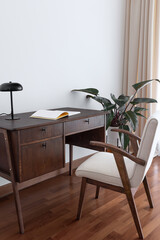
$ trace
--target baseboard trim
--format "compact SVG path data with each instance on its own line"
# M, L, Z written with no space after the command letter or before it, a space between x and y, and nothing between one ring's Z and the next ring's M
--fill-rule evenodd
M60 169L44 175L27 181L20 184L18 182L18 189L21 190L34 185L41 182L57 176L68 172L69 170L69 163L66 163L64 168L62 168ZM10 183L7 184L2 186L0 186L0 198L1 198L8 195L13 193L12 186L12 184ZM74 160L72 165L73 167L73 169L75 169L83 162L89 157L93 155L93 154L87 156Z

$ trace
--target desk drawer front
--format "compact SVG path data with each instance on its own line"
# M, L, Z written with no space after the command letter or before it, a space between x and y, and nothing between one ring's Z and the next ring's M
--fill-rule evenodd
M87 118L85 119L75 120L77 121L66 122L65 133L67 135L73 134L76 133L81 132L92 129L97 127L101 127L104 126L104 116L102 115L100 116Z
M20 182L22 182L42 175L61 168L64 167L64 155L63 138L61 137L57 137L57 138L32 144L25 145L21 147L21 161L20 178Z
M58 123L58 124L51 125L38 127L34 128L26 129L20 131L20 138L21 144L43 139L52 137L61 136L62 136L63 131L63 127L62 123Z

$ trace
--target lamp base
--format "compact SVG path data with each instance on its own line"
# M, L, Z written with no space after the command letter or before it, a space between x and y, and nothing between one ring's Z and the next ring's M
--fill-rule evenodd
M7 120L19 120L21 118L15 117L11 118L11 116L4 119Z

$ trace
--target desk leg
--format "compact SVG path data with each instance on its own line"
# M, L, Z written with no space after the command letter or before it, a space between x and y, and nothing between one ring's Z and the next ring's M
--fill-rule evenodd
M20 233L24 233L24 227L22 213L21 205L20 201L19 192L18 188L17 183L15 180L11 158L10 147L9 139L8 138L8 134L6 130L0 129L0 133L2 133L4 137L4 139L6 150L7 158L9 169L9 175L7 174L9 178L6 179L9 179L12 183L13 192L15 203L16 209L18 220Z
M24 232L24 226L22 212L20 199L18 187L16 182L12 181L12 185L14 197L16 209L18 221L20 233L23 234Z
M69 147L69 174L71 177L72 173L72 169L73 155L73 145L70 144Z

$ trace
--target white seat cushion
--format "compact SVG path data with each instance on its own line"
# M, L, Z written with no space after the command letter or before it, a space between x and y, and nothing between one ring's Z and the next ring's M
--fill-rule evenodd
M89 158L78 167L75 174L80 177L84 177L99 181L117 186L123 186L120 177L119 173L113 154L108 152L98 152ZM128 174L129 179L131 179L134 173L136 164L132 161L126 157L124 157L126 167Z

